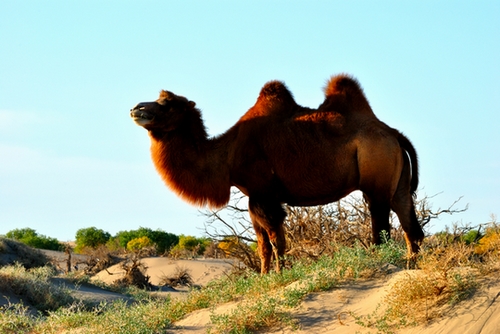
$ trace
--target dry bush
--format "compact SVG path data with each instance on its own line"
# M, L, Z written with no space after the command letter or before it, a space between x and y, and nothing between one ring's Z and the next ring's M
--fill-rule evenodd
M288 259L310 258L314 260L324 254L334 254L340 246L353 246L356 242L368 248L371 242L371 220L367 204L363 199L361 193L357 192L337 202L322 206L308 207L295 207L285 206L287 217L284 225L287 244L286 255ZM247 246L257 241L248 214L246 197L238 192L233 192L229 205L224 209L202 212L207 218L205 225L205 233L213 239L222 242L226 240L235 240L240 247L233 250L228 255L241 261L248 267L256 271L260 271L260 260L257 253ZM443 214L456 214L464 211L468 208L459 209L455 208L460 199L447 208L434 211L429 202L430 197L425 196L421 199L415 201L416 212L420 224L424 229L434 219ZM391 238L397 242L404 244L404 234L395 214L391 214L390 222L393 227L391 233Z
M309 258L316 259L323 254L333 254L337 250L339 246L351 246L358 242L363 246L368 247L371 239L371 232L370 217L367 205L360 197L351 196L341 201L323 206L309 207L286 207L287 213L287 217L285 221L285 230L288 247L287 255L297 258L301 258L305 257Z
M217 246L219 250L223 253L226 258L230 258L239 259L241 263L243 263L244 267L252 269L260 273L260 259L256 250L251 247L246 243L235 237L229 237L219 242ZM235 263L234 266L239 268L239 264Z
M368 322L361 321L366 327L389 328L393 329L410 324L416 325L426 323L431 320L440 317L456 304L472 295L478 286L478 275L485 263L474 253L474 245L468 245L462 241L445 244L426 246L419 255L417 266L419 270L402 272L398 278L393 283L384 301L373 314L367 317Z
M194 249L188 249L176 247L170 250L169 255L171 257L174 259L193 259L197 257L198 255L199 250L201 246L197 245Z
M342 246L352 246L356 244L362 244L366 249L370 246L372 237L370 213L367 205L360 192L356 192L339 201L322 206L306 207L295 207L285 206L287 216L284 225L287 247L286 256L288 260L287 265L292 261L305 258L316 260L322 255L332 255ZM260 259L256 251L247 246L257 241L249 217L247 207L247 197L237 191L233 191L230 203L226 208L218 210L207 210L200 212L208 218L205 224L205 233L213 239L221 242L227 240L237 240L238 247L228 255L241 261L249 268L258 272L260 271ZM415 201L415 208L419 222L424 231L431 221L445 214L453 215L467 210L467 206L457 209L456 207L461 198L444 209L433 210L429 200L434 197L423 196L423 198ZM403 231L395 214L391 212L390 221L391 226L390 237L397 243L405 244Z
M120 257L117 252L110 252L108 248L105 245L101 245L95 249L89 248L85 249L85 254L89 255L89 257L85 264L88 266L84 269L85 275L94 275L101 271L106 269L115 264L120 263L123 259L123 257Z
M212 241L206 248L203 254L204 259L205 258L214 258L216 259L221 258L225 258L226 254L223 250L219 248L219 243L217 242Z
M131 258L126 261L122 262L121 267L125 272L124 277L114 282L113 285L120 287L126 287L133 286L137 287L141 289L150 289L153 287L150 281L150 276L146 275L147 267L137 258Z
M150 245L152 246L145 247L138 250L136 250L133 252L133 256L140 258L143 258L157 256L158 253L155 245Z
M422 250L418 257L417 266L419 270L402 272L400 277L393 283L388 294L383 302L371 316L358 318L359 323L369 327L375 327L380 330L389 331L412 324L416 325L426 323L445 314L459 302L467 299L474 294L481 281L488 279L488 274L496 275L499 269L500 255L498 248L500 244L500 229L493 218L491 223L474 227L453 225L451 229L432 236L426 239ZM469 235L477 235L473 231L480 235L480 231L483 226L488 226L484 237L477 242L463 237Z
M176 266L175 270L172 276L168 276L164 275L161 277L159 285L164 286L175 287L180 285L183 286L189 286L189 287L193 285L193 280L189 269L185 267Z
M209 210L199 211L208 219L205 223L205 233L218 244L229 240L233 241L235 247L233 247L225 253L225 257L231 257L239 260L248 268L260 273L260 259L256 251L248 245L256 243L256 237L251 223L249 220L247 205L247 197L237 191L233 191L230 202L225 208L216 210Z

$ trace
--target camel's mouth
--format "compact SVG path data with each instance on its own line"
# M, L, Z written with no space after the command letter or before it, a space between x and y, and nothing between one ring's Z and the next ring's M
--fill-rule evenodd
M153 121L154 117L154 116L147 112L145 106L139 104L132 109L131 110L130 115L136 124L141 125L139 126L144 126L151 123Z

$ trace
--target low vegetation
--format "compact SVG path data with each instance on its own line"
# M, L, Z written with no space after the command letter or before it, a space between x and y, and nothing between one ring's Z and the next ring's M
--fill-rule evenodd
M25 268L33 268L42 267L46 265L50 260L41 252L19 241L3 237L0 236L0 254L7 255L5 260L0 259L0 267L16 262L20 264Z
M51 250L60 251L64 251L64 245L60 242L57 239L38 234L34 229L28 228L23 228L21 229L15 229L7 232L6 236L7 238L19 241L29 246L34 248Z
M38 310L44 312L56 310L61 307L75 302L68 290L61 286L52 283L50 279L57 274L52 267L47 266L29 269L24 268L21 264L16 264L0 268L0 291L8 291L19 297L26 303L32 306Z
M262 276L251 270L240 271L209 284L204 288L191 290L186 300L175 300L142 293L135 293L136 302L129 304L123 302L105 303L92 307L71 299L65 292L51 289L47 280L51 273L47 267L28 270L19 265L3 267L1 281L25 293L28 301L44 312L35 316L20 304L7 305L0 314L0 333L59 333L65 331L82 330L86 333L157 333L171 327L173 323L195 310L207 308L212 310L210 333L245 333L268 328L288 326L293 328L298 326L292 312L309 293L327 290L353 280L374 278L387 273L383 270L389 265L405 267L405 244L392 240L381 246L365 246L358 242L351 246L332 245L336 250L333 255L322 255L315 259L306 258L296 261L280 274L273 273ZM498 247L492 247L500 240L498 227L492 225L477 243L468 244L463 241L445 242L431 236L417 262L418 271L406 271L374 313L367 315L350 314L358 324L375 329L380 332L390 333L401 327L425 323L446 313L446 309L468 298L479 286L479 278L496 272L499 258ZM233 301L237 306L222 314L215 312L216 306ZM189 280L188 273L180 268L179 275L185 281ZM28 291L31 285L34 290Z
M133 302L116 302L93 305L74 299L62 286L54 286L50 279L55 273L41 253L19 242L0 237L0 252L20 253L18 263L0 267L0 291L21 297L23 303L7 303L0 312L0 333L7 333L161 333L195 310L208 309L211 313L211 333L246 333L280 327L298 328L299 324L294 317L294 310L308 294L328 290L358 280L374 279L398 272L390 291L371 314L350 313L349 318L358 324L381 333L393 333L400 328L427 323L444 315L453 307L472 296L484 280L497 275L500 261L500 229L493 218L490 224L473 228L455 226L449 230L427 237L420 254L411 264L419 270L404 270L409 263L401 230L395 227L390 240L385 234L386 243L380 246L372 246L367 241L371 235L364 201L352 198L347 201L323 207L303 208L288 208L288 217L285 227L289 250L285 263L285 269L279 274L260 275L259 261L244 207L239 206L239 198L229 206L229 213L210 212L206 228L209 238L170 235L162 231L152 231L146 228L120 232L113 238L104 231L93 228L80 234L102 240L93 247L82 247L89 255L84 277L68 273L68 277L87 283L90 276L112 264L122 261L125 278L106 288L132 296ZM173 277L164 277L160 285L171 286L182 285L192 287L185 300L173 299L150 293L153 287L140 260L143 256L167 254L173 257L193 257L204 254L237 258L246 264L246 269L235 270L232 274L212 282L202 288L194 287L187 268L179 268ZM423 226L443 212L449 214L462 211L450 208L433 212L425 198L416 204L419 220ZM217 308L223 304L235 305L221 312ZM158 245L168 246L163 254L158 252ZM128 247L128 256L123 255Z
M427 323L442 316L457 304L471 296L479 286L479 280L485 274L492 274L492 263L477 255L474 251L474 247L461 242L445 245L441 245L435 248L426 248L419 257L417 264L418 271L404 271L392 285L388 293L383 301L372 314L362 316L353 314L358 324L371 328L375 328L380 332L386 332L390 333L397 329ZM498 261L498 257L494 260L495 268Z

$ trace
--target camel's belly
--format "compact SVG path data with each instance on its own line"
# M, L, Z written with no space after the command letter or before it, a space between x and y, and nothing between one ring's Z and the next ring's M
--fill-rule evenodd
M340 189L331 189L331 191L327 193L322 193L308 194L305 196L306 194L298 194L296 195L292 194L288 194L284 196L282 202L287 204L291 206L308 206L325 205L330 203L335 202L345 197L358 188L353 187L352 188Z

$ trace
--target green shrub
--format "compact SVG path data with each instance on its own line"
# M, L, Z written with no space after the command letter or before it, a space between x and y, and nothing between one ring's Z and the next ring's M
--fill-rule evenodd
M158 253L162 254L166 252L176 245L179 241L179 237L177 235L160 230L153 231L149 228L141 227L136 230L125 231L121 231L116 234L113 239L123 248L127 248L127 245L131 240L143 237L148 237L154 246L155 245Z
M90 248L95 249L99 246L107 243L111 236L109 233L95 227L86 228L80 229L76 232L76 243L75 252L81 252L86 248Z
M17 240L25 244L34 248L60 251L64 250L64 245L57 240L58 239L48 237L43 235L39 235L34 229L28 228L24 228L20 229L15 229L7 232L6 237L12 239Z
M212 243L211 239L202 237L202 238L191 236L180 235L178 244L173 247L170 253L172 256L177 257L187 256L202 255L205 251L208 246Z
M472 230L468 232L461 237L461 240L467 244L471 244L476 242L480 239L482 235L481 234L478 230Z

